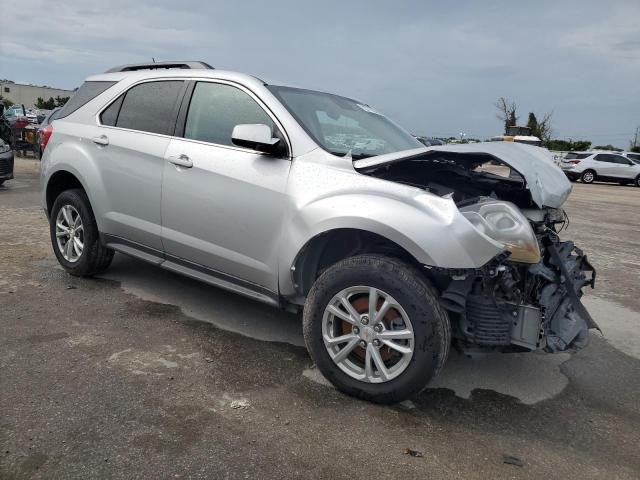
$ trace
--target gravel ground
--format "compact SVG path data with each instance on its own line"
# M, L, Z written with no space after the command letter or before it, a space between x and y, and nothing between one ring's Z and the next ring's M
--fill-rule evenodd
M573 222L565 236L573 238L588 252L598 271L597 289L589 293L588 304L605 330L605 339L595 333L588 348L572 355L511 355L471 361L453 354L440 379L410 403L386 408L348 398L327 385L313 368L301 342L298 318L120 256L103 279L72 279L58 267L49 244L46 220L39 207L37 162L21 159L16 161L16 178L0 188L0 479L27 478L391 478L609 478L636 479L640 477L640 340L635 329L640 328L640 189L613 185L576 185L566 208ZM420 452L421 456L407 454L405 449Z

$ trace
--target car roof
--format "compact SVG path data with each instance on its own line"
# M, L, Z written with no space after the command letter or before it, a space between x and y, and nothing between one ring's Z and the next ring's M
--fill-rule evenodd
M266 83L257 77L243 73L214 69L188 69L173 68L169 69L155 69L106 73L89 76L85 81L98 81L119 82L125 79L134 82L150 79L158 79L170 77L173 78L204 78L229 80L248 85L256 84L265 85Z

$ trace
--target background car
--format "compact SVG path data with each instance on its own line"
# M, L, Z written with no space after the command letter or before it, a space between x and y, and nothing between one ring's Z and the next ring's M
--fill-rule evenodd
M602 181L617 182L621 184L633 183L637 186L640 186L640 165L623 155L615 153L589 152L569 152L565 157L561 163L561 168L570 180L580 180L584 183L592 183L597 180Z
M622 152L622 156L623 155L632 161L637 164L640 164L640 153L634 152Z
M57 107L52 110L49 113L38 126L36 133L36 143L34 147L34 151L36 158L40 159L45 146L52 132L51 124L56 118L62 107Z
M0 186L7 180L14 178L13 172L14 168L14 155L9 144L4 141L5 140L0 139Z

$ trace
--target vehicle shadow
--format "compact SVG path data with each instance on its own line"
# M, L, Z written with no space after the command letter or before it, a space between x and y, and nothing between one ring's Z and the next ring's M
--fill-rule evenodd
M117 254L111 267L102 277L119 282L125 291L144 300L178 306L184 314L222 329L262 341L286 343L304 348L300 315L290 314L200 282L162 269L138 260ZM560 365L570 358L569 354L550 355L533 353L519 354L493 354L471 359L453 349L441 374L432 381L426 391L446 389L465 399L469 399L475 390L488 390L513 397L526 404L533 404L557 395L567 386L568 379L561 371ZM324 384L316 373L308 378Z

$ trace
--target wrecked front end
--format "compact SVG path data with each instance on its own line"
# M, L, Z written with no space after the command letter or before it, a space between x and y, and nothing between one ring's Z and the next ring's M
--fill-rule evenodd
M543 219L530 221L539 246L539 261L535 263L510 262L508 253L499 256L482 269L462 271L435 269L434 274L446 283L450 279L442 294L442 304L450 312L459 346L468 354L491 350L508 351L544 350L548 352L556 352L585 346L588 341L588 330L597 326L581 302L582 288L595 285L595 272L584 253L570 241L561 241L557 232L566 220L564 212L555 208L544 212Z
M595 272L584 253L572 242L560 240L560 233L569 221L561 207L570 193L571 185L542 148L517 145L480 144L472 146L440 147L413 151L404 156L397 154L354 162L355 166L363 173L395 182L412 185L453 200L461 213L480 233L504 246L505 250L480 269L452 269L445 266L427 266L430 276L442 292L441 303L449 311L455 340L462 350L470 354L492 351L530 351L540 349L551 353L586 346L589 329L599 328L580 301L585 286L594 287Z

